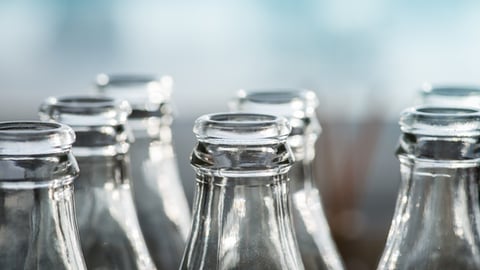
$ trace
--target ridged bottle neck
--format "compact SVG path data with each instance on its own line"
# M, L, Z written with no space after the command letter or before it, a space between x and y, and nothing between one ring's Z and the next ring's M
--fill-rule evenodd
M131 131L127 124L127 118L131 111L131 108L127 102L115 100L111 98L100 96L68 96L64 97L52 97L45 100L40 108L39 113L42 120L61 122L72 127L76 133L77 139L74 144L73 151L76 156L113 156L119 154L124 154L128 152L129 144L133 139Z

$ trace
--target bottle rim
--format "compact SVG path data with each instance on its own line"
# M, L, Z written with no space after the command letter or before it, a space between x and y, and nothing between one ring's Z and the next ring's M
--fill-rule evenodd
M433 96L456 97L463 97L480 96L480 86L458 85L436 85L426 84L421 87L421 93L423 97Z
M145 85L153 81L157 81L159 80L158 76L150 74L127 74L129 73L121 74L111 74L101 73L96 76L95 82L97 87L116 87L120 88L125 87L129 87L141 85Z
M273 143L278 143L286 140L291 130L289 123L284 117L264 114L228 112L203 115L195 121L193 130L198 140L211 143L232 144L237 145L241 144L254 145Z
M422 106L418 106L405 109L401 114L399 124L402 132L430 136L442 136L463 137L480 136L480 110L475 108L465 107L437 106L426 105Z
M239 98L243 98L248 100L252 102L260 103L273 104L280 104L289 103L298 99L301 99L302 101L311 102L307 105L316 106L318 102L318 100L313 90L298 88L267 88L265 89L240 89L237 95Z
M126 123L128 115L131 113L131 108L127 101L114 99L109 97L96 95L74 95L70 96L49 97L40 105L39 112L41 120L57 121L72 126L113 126L122 125Z
M306 118L314 116L319 103L318 99L314 91L300 88L273 88L269 89L249 89L251 90L242 89L237 92L237 96L235 101L232 100L231 109L235 111L252 111L269 114L281 115L290 118Z
M75 140L75 134L72 128L64 124L54 122L36 121L7 121L5 122L0 122L0 155L33 155L50 154L64 152L70 150Z
M140 73L136 74L130 73L120 74L122 73L114 74L101 73L96 76L95 83L97 89L100 93L117 98L127 100L133 108L134 112L131 117L136 118L146 116L157 116L160 104L169 103L173 85L173 79L170 75L157 76L159 75L143 74ZM151 114L146 114L147 111Z

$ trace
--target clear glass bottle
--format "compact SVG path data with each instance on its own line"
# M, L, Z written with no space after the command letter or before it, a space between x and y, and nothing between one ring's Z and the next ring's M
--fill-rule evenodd
M80 245L74 211L73 186L74 178L78 176L79 170L75 159L71 152L71 147L75 139L74 131L67 126L56 123L36 122L0 122L0 269L59 269L69 270L86 269Z
M286 119L268 115L220 113L201 117L195 122L194 129L198 142L192 153L191 162L196 173L196 189L194 203L192 228L180 269L204 270L217 269L303 269L293 230L288 195L288 172L292 163L292 154L286 142L290 129Z
M77 139L73 147L73 151L77 159L81 172L79 177L75 184L75 199L77 207L77 217L82 247L88 269L114 269L118 270L155 269L140 229L130 187L129 173L129 131L126 125L127 117L131 109L126 101L116 101L110 98L89 96L72 97L48 98L40 107L40 116L42 120L56 121L67 124L75 130Z
M149 248L158 269L166 270L173 269L178 269L191 223L191 215L178 170L177 163L173 146L171 126L173 118L170 98L172 83L171 77L166 76L159 78L148 76L122 75L113 75L99 74L97 78L97 88L100 93L119 99L127 100L133 108L133 112L129 117L128 122L134 133L135 140L131 145L130 151L132 159L132 185L135 203L139 216L140 224Z
M420 90L421 102L424 105L443 106L464 107L480 107L480 88L469 86L433 86L429 84L424 84Z
M284 116L288 119L292 127L292 131L288 138L288 143L293 150L295 161L289 173L291 180L291 194L293 205L292 211L295 231L303 263L306 269L343 269L340 257L331 236L329 227L323 209L319 192L313 172L313 164L315 156L315 144L321 130L316 114L318 99L313 91L300 89L271 89L269 90L243 90L239 91L237 98L231 105L232 110L247 112L264 113Z
M385 248L377 269L480 269L480 214L479 191L480 165L479 143L480 135L480 112L474 109L463 108L431 107L424 106L407 109L401 114L400 123L402 133L397 150L402 178L396 208Z

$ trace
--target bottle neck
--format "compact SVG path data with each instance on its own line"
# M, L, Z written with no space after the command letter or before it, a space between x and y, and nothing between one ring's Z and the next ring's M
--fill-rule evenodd
M0 188L0 211L3 215L0 219L0 226L7 236L1 238L2 255L0 261L0 269L38 269L42 268L49 269L86 269L84 263L79 240L74 211L73 188L72 181L60 185L47 187L15 189L5 188Z
M480 173L477 163L458 161L441 162L437 160L423 159L416 159L404 154L400 154L402 181L395 212L385 250L378 269L411 269L415 268L424 269L478 269L480 265L480 218L478 181ZM433 153L439 153L442 149L431 149Z
M130 180L129 161L129 156L126 154L117 154L113 156L78 156L77 160L80 170L80 175L75 183L75 187L88 189L92 189L96 187L104 188L111 187L115 187L123 185L129 185Z
M308 134L306 135L300 135L289 137L288 142L291 147L293 154L295 160L290 170L289 175L292 181L291 184L291 188L292 192L303 189L308 189L317 187L314 181L313 170L313 164L315 156L315 146L317 135L315 134Z
M135 136L135 141L140 140L160 141L168 144L172 143L171 118L167 119L158 117L148 117L144 118L129 118L128 123L133 132L134 138Z
M193 214L193 225L182 263L182 269L303 269L297 249L295 237L291 225L287 179L286 173L274 176L254 177L222 177L214 176L197 171L197 183Z

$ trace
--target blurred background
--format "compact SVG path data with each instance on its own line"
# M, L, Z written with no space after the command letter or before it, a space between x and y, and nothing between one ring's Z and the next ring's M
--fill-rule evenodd
M227 103L239 88L301 87L315 90L320 99L319 117L324 131L319 141L316 168L324 203L333 234L348 269L374 269L381 253L393 213L399 181L399 166L393 154L399 133L397 122L399 112L417 101L419 87L424 83L474 85L479 83L480 55L480 1L431 1L340 0L190 1L62 1L2 0L0 6L0 120L37 119L38 104L47 96L91 92L95 75L100 72L122 72L167 74L173 76L175 83L173 98L178 112L173 131L181 173L188 196L192 197L194 177L188 163L190 153L195 141L191 129L194 119L202 114L227 110Z

